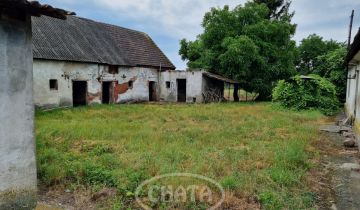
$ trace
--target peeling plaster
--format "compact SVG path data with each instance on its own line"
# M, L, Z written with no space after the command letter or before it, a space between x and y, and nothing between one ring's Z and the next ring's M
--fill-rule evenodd
M82 63L44 60L39 60L35 59L33 67L34 71L34 77L35 103L37 107L43 107L49 104L56 106L72 105L72 81L87 81L88 99L88 104L101 103L102 93L102 82L114 81L113 92L113 101L116 103L126 103L130 101L147 101L149 97L148 88L149 90L148 83L150 81L158 82L158 72L156 69L135 67L131 68L123 67L119 67L119 74L109 74L107 65L103 65ZM50 91L48 83L50 79L58 79L58 91ZM128 82L133 80L133 88L128 88Z

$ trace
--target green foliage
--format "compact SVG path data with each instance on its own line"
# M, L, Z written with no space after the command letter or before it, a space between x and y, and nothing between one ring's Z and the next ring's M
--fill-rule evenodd
M326 78L336 86L338 97L342 102L345 98L346 94L346 78L347 76L345 66L343 65L344 61L347 51L344 43L340 43L333 40L327 41L321 37L315 34L313 34L308 37L302 40L301 44L298 49L299 53L298 61L297 62L298 72L303 75L312 74L316 74L322 77Z
M232 10L227 6L223 8L212 8L211 11L205 14L202 25L204 29L204 33L199 35L196 41L188 41L184 39L179 42L181 46L179 52L183 60L187 60L188 67L193 68L202 68L240 81L240 87L246 91L259 93L259 99L267 99L270 97L273 84L280 79L285 79L295 75L295 62L297 53L295 42L291 39L294 34L297 26L291 23L291 19L292 15L287 12L290 4L288 1L274 0L267 1L251 1L242 6L240 5Z
M291 3L291 1L289 0L255 0L253 1L260 4L262 3L266 5L269 9L270 10L269 14L269 18L274 18L279 19L283 18L288 18L293 16L293 12L292 14L289 14L289 10Z
M273 91L273 101L278 102L284 107L288 108L292 108L298 110L313 109L319 109L323 113L327 115L333 115L338 111L339 107L339 103L337 98L336 89L335 85L334 85L326 79L321 77L317 75L309 75L312 79L303 79L299 76L296 76L291 79L287 81L283 80L279 81L277 85Z
M327 53L338 48L339 48L339 44L332 40L328 41L324 41L323 38L315 34L311 34L313 35L310 35L306 38L302 40L300 45L298 49L299 51L298 69L299 73L306 75L309 74L314 73L318 73L316 72L315 72L319 64L318 63L316 58L319 56L325 55ZM322 76L324 75L319 74Z
M329 52L323 55L321 55L316 58L318 65L317 70L316 68L316 73L326 78L336 86L336 90L338 95L338 97L342 102L346 98L347 76L346 70L344 64L343 66L345 56L346 56L347 51L345 47L344 46Z

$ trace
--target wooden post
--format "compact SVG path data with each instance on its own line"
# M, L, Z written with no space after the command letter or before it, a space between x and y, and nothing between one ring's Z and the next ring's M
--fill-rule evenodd
M348 50L350 50L351 42L352 34L352 30L354 15L354 11L353 9L350 17L349 35L348 40Z
M231 99L230 97L231 93L231 85L232 84L228 83L228 103Z
M240 101L238 93L239 88L239 84L233 84L234 88L233 96L234 100L234 102L239 102Z

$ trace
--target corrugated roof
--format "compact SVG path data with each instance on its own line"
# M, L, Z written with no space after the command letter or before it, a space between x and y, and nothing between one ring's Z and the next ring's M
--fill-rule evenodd
M33 29L33 38L34 58L55 60L100 63L104 64L130 66L147 66L160 68L160 66L164 69L175 69L175 67L147 34L137 31L128 29L113 25L102 23L87 19L74 16L69 16L66 21L60 21L56 19L48 17L32 17Z
M211 78L222 81L228 83L235 84L239 84L239 82L231 79L229 79L225 77L219 75L204 71L203 74L204 75L210 78Z
M42 5L38 1L18 0L0 0L0 9L7 9L14 10L34 16L37 16L44 15L56 18L62 19L66 19L67 15L75 15L75 13L73 12L69 12L65 10L57 8L55 8L51 6L46 4Z

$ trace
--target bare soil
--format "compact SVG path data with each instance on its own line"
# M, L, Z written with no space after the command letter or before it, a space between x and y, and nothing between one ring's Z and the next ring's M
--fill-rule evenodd
M320 167L318 168L314 168L311 172L312 176L311 181L313 185L313 191L317 193L318 197L318 205L319 209L350 210L360 209L360 177L359 168L360 158L358 148L345 148L342 143L345 139L342 135L335 133L329 133L323 132L320 140L315 147L320 149L320 154L318 159Z

